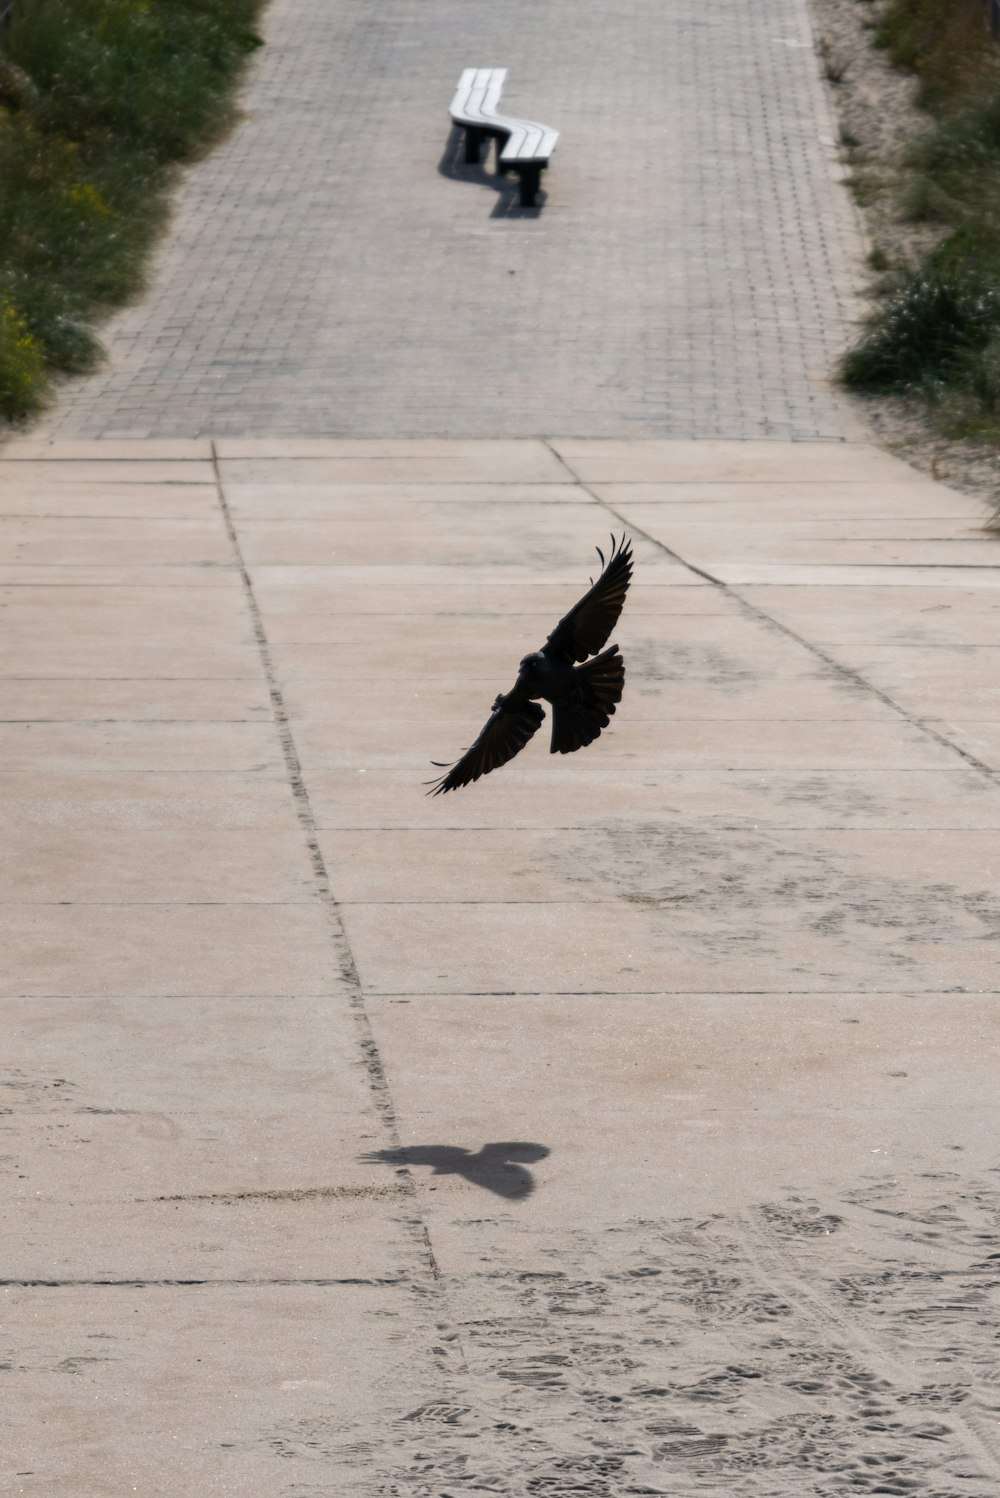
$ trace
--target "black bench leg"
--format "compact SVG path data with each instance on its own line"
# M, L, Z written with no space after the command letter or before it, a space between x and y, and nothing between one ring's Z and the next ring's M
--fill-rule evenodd
M467 163L479 164L481 160L482 146L487 133L483 130L466 126L465 131L465 143L464 158Z
M537 166L527 166L519 170L519 201L521 206L535 206L537 193L539 189L541 168Z

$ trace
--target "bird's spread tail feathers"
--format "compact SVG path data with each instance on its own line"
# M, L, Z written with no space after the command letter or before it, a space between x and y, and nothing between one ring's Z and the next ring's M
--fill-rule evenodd
M573 694L569 697L553 703L553 725L550 749L552 753L569 753L591 743L608 724L622 698L625 672L624 663L617 646L613 645L589 662L575 669Z

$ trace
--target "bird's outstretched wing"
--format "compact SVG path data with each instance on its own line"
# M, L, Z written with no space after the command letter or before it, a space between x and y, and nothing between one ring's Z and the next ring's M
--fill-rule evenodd
M584 596L563 618L549 636L545 649L551 654L571 663L582 662L600 651L606 643L620 616L632 574L631 543L623 536L620 543L612 534L612 548L606 563L603 552L597 548L603 564L601 575Z
M528 700L512 706L506 706L502 697L476 740L457 762L451 766L445 775L429 783L432 787L428 794L437 795L466 785L504 764L516 755L534 734L544 719L544 711L536 702Z

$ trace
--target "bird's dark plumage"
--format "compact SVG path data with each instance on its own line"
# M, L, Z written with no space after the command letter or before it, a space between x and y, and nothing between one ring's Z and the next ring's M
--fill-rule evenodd
M620 543L612 535L612 548L606 563L601 549L602 573L581 600L557 624L542 649L523 658L514 688L496 698L490 718L471 747L432 784L431 794L440 794L464 786L506 763L520 751L537 730L545 716L536 699L548 700L553 707L551 753L569 753L592 742L608 724L623 693L624 663L616 646L604 647L621 614L632 573L631 544L623 537Z

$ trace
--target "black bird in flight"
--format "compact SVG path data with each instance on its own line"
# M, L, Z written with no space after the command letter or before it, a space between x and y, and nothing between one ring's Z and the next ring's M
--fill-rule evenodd
M451 767L432 762L448 772L432 782L430 794L438 795L471 783L512 759L535 733L546 715L536 699L548 700L554 710L550 753L569 753L591 743L608 724L623 694L624 663L616 645L603 649L620 616L632 573L631 543L623 537L620 544L612 534L612 547L607 561L598 547L603 572L585 595L554 628L542 649L523 657L513 689L497 696L489 719L471 747Z

